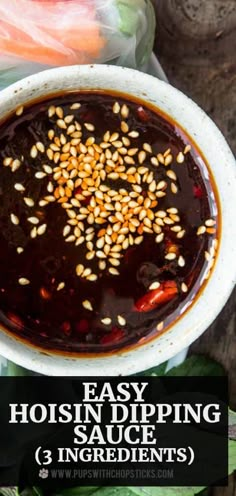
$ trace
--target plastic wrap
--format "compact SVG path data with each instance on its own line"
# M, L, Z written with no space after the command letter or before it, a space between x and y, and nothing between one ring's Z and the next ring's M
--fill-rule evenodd
M150 56L153 44L155 28L155 17L153 8L150 0L9 0L0 0L0 87L27 75L55 66L91 63L113 63L129 67L140 68L144 67Z

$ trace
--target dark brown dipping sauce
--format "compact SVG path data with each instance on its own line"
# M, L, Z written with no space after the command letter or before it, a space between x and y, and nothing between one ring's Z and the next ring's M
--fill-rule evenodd
M81 92L60 95L19 109L0 126L0 324L8 331L34 345L55 351L77 353L103 353L142 343L161 332L181 315L192 302L207 279L213 266L217 249L219 224L216 194L206 163L195 146L177 125L142 103L129 100L117 95L92 92Z

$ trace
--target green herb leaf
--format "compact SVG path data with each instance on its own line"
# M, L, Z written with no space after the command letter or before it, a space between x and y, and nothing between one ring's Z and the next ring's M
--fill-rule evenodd
M133 489L134 488L124 487L101 487L99 490L94 493L94 496L134 496Z
M120 19L120 23L119 28L121 32L129 36L135 35L139 24L139 8L145 8L144 0L117 0L117 6L119 14Z
M18 496L18 488L16 487L0 487L0 496Z
M129 37L136 36L136 61L137 67L142 67L149 59L153 48L155 33L156 22L155 17L155 12L151 0L116 0L116 2L120 20L119 27L120 32Z
M204 487L139 487L134 487L136 488L131 488L133 491L133 496L135 495L140 496L194 496L204 489ZM121 496L125 496L127 495L123 495Z
M236 441L230 440L229 439L228 448L228 475L231 475L236 469Z
M89 487L83 487L77 486L79 487L68 488L56 493L55 492L55 496L89 496L96 492L96 496L97 494L97 490L101 488L93 486Z
M236 413L229 409L229 437L230 439L235 441L236 443Z
M224 368L220 364L213 360L209 358L202 355L193 355L188 358L180 365L171 369L164 375L171 376L224 376L225 374Z

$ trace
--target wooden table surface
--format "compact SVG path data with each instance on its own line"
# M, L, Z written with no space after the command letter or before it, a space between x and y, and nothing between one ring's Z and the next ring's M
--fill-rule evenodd
M236 154L236 0L154 0L157 18L157 29L155 51L172 85L180 89L194 100L211 116L223 133L235 154ZM206 331L191 347L190 352L207 354L220 362L225 368L229 375L230 406L236 410L236 288L224 308L213 324ZM219 496L231 496L236 495L236 479L232 477L228 489L216 489L210 493Z

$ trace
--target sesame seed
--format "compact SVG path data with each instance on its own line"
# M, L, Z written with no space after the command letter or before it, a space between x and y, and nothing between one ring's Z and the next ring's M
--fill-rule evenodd
M137 236L139 237L135 238L134 243L137 245L141 244L143 240L143 236Z
M74 115L68 115L64 118L64 122L67 124L70 124L73 120L74 119Z
M65 242L70 243L75 241L76 239L77 238L73 235L71 235L65 239Z
M37 225L39 223L39 219L37 217L33 216L28 218L27 217L28 222L33 223L31 224Z
M42 167L47 174L52 174L53 170L51 166L50 168L50 166L46 164L42 166Z
M166 166L170 165L173 159L172 155L170 154L166 156L164 161L164 165Z
M13 161L12 157L5 157L3 161L3 165L5 166L9 166L11 165Z
M150 162L153 164L151 165L158 166L159 164L158 159L155 157L151 157Z
M45 147L43 143L41 142L37 142L35 146L36 146L37 150L41 153L44 153L45 151Z
M177 194L178 190L178 188L175 183L171 182L171 190L173 194Z
M126 324L126 320L122 315L118 315L117 318L117 320L120 326L125 326Z
M24 192L25 191L25 187L21 184L20 183L16 183L14 186L15 189L20 192Z
M22 104L21 106L19 106L16 110L16 115L18 116L22 115L22 114L24 110L24 108Z
M56 200L54 196L48 195L50 196L46 196L45 199L47 202L55 202L55 200Z
M184 294L185 293L189 290L188 289L187 285L183 282L181 285L181 290Z
M150 183L149 187L149 191L151 192L154 192L156 189L156 181L154 180Z
M170 252L169 253L165 255L165 259L172 261L172 260L176 259L176 253Z
M33 145L30 151L30 154L31 158L36 158L38 154L38 151L36 146L34 145Z
M37 237L37 228L35 227L33 227L30 233L30 237L33 239Z
M165 158L171 153L171 149L169 148L163 153L163 157Z
M167 176L171 179L175 181L177 180L177 177L174 171L172 170L168 170L166 173Z
M17 172L15 171L18 170L21 164L20 160L16 159L14 160L13 161L11 167L11 171L13 172Z
M163 330L164 326L164 322L163 321L159 323L158 323L156 327L157 331L159 331L159 332Z
M164 164L165 160L163 155L160 153L158 153L157 156L158 161L162 164Z
M132 138L136 138L139 137L139 132L137 131L132 130L134 131L129 132L128 136Z
M123 118L127 118L129 115L129 107L128 109L127 105L123 104L121 108L121 112L120 110L121 115Z
M166 196L166 193L163 191L157 191L156 193L156 197L159 198Z
M212 219L208 219L205 221L205 225L208 227L211 227L215 225L216 223L216 221Z
M167 210L168 213L173 214L177 214L178 213L178 209L173 207L169 208Z
M206 227L204 226L199 226L197 230L197 234L198 236L204 234L206 231Z
M119 271L115 268L114 267L110 267L109 270L110 274L115 275L119 275Z
M184 236L186 232L185 230L182 230L178 232L177 233L176 237L179 239L182 239Z
M164 223L167 225L171 225L174 224L174 220L168 217L165 217L164 219Z
M65 129L67 128L66 124L63 119L58 119L57 122L57 126L61 129Z
M29 207L33 207L34 205L34 201L33 199L28 197L24 197L24 201L27 206Z
M178 264L180 267L184 267L185 265L185 258L184 260L183 256L179 256L178 260Z
M84 270L84 266L82 264L78 264L76 267L76 272L77 276L83 275L82 274Z
M60 118L58 119L63 119L63 114L64 116L63 109L60 107L56 107L55 109L56 115Z
M60 282L57 287L57 291L59 291L63 289L64 289L65 285L65 282Z
M161 227L158 225L154 224L153 226L153 230L156 234L160 234L161 232Z
M180 232L182 228L180 227L182 226L177 225L172 227L171 226L171 230L174 232Z
M159 190L161 190L167 187L167 185L166 181L160 181L157 185L156 189Z
M95 274L92 274L88 275L86 279L92 282L96 281L98 278L99 277Z
M156 243L161 243L163 241L164 237L164 233L159 233L161 234L157 235L155 239Z
M37 233L38 235L42 235L46 232L47 226L47 224L42 224L39 228L38 226Z
M20 221L19 220L19 219L16 215L12 213L10 216L10 217L12 224L17 225L18 225Z
M30 284L30 281L26 278L22 277L18 279L19 284L23 286Z
M191 149L191 145L189 144L185 146L184 150L184 154L188 153Z
M93 271L89 268L86 268L83 272L82 277L86 277L85 278L91 274L92 272Z
M118 102L115 102L113 106L113 113L118 114L120 111L120 106Z
M99 260L98 265L99 265L99 269L101 270L105 270L106 268L106 262L103 260Z
M48 115L50 119L53 115L54 115L56 110L55 107L56 106L50 106L48 110Z
M129 127L127 123L125 121L121 121L121 128L122 132L127 133L128 133L129 129Z
M176 161L180 164L184 162L185 158L183 153L181 152L179 152L176 158Z
M165 218L166 216L166 212L163 210L164 211L160 210L158 211L157 211L155 215L159 218Z
M91 302L88 300L84 300L82 303L83 306L86 310L93 311L93 308Z
M159 288L160 286L160 282L156 281L154 282L150 285L148 289L150 290L154 290Z
M143 146L143 150L144 150L149 153L152 153L152 148L150 144L148 143L144 143Z
M96 252L96 256L99 258L103 258L102 259L106 258L106 257L105 253L100 250Z
M71 110L75 110L80 108L81 106L81 104L79 103L73 103L70 107Z
M140 151L138 155L138 160L141 165L145 160L146 158L146 152L144 151Z
M84 123L85 128L89 131L94 131L95 130L95 126L93 124L89 123Z
M44 172L39 171L35 173L35 178L40 179L44 178L46 175Z

